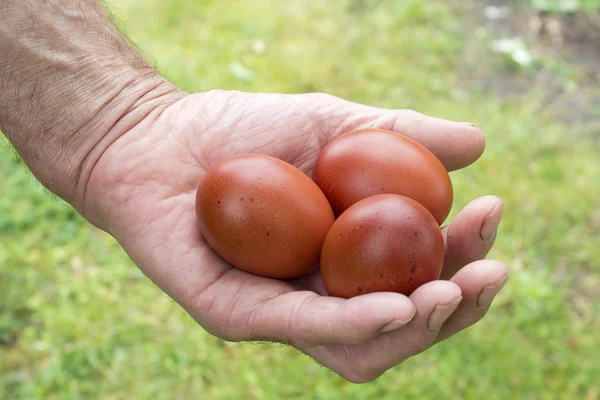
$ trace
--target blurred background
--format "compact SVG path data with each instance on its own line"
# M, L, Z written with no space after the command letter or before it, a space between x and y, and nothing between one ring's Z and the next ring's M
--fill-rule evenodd
M44 190L22 165L6 141L0 147L0 399L338 399L436 398L453 399L600 399L600 251L600 0L492 1L460 0L331 0L327 1L211 0L107 0L107 4L122 28L166 77L187 91L203 91L215 88L288 93L325 92L358 102L389 108L412 108L434 116L477 123L487 135L489 145L483 157L470 168L452 173L456 196L453 214L476 196L496 194L505 200L505 216L491 257L505 261L513 274L486 318L474 327L395 368L373 383L353 386L289 347L260 343L228 344L207 334L140 273L111 238L86 224L73 210Z

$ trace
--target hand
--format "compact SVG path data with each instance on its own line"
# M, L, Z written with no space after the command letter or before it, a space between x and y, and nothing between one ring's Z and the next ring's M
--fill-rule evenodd
M476 322L484 316L492 300L508 276L507 268L498 261L481 261L491 248L502 212L502 201L492 195L472 201L445 229L446 259L442 279L422 286L409 297L394 293L373 293L346 300L326 296L318 271L295 281L285 282L251 275L230 266L211 250L199 233L194 213L195 190L201 178L216 161L240 153L262 153L285 160L309 174L321 149L338 134L362 127L375 127L396 131L419 141L435 153L449 170L465 167L476 160L484 150L485 141L481 132L473 125L430 118L413 111L383 110L356 104L323 94L287 95L212 91L206 93L180 96L169 103L148 110L147 115L108 146L92 170L83 199L84 215L112 234L146 275L180 304L210 333L230 341L267 340L290 344L353 383L371 381L392 367Z
M203 241L195 225L194 192L202 176L215 161L239 153L259 152L286 160L309 174L322 147L337 134L362 127L380 127L411 136L432 150L451 171L468 165L477 159L485 148L482 133L473 126L428 118L412 111L386 111L351 103L325 95L277 95L212 92L187 96L157 75L113 25L98 0L63 0L59 2L10 0L2 3L0 26L0 128L41 183L80 211L89 221L111 233L146 274L181 305L208 331L227 340L270 340L289 343L352 382L371 381L391 367L481 319L508 274L502 263L482 260L492 245L502 211L500 199L484 196L467 206L445 230L447 256L442 279L422 286L409 297L392 293L374 293L347 300L325 296L318 272L293 282L283 282L246 274L224 263Z

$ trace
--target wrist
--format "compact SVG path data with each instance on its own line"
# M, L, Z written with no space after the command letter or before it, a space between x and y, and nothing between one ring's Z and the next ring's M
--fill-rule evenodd
M78 86L77 79L64 85L60 84L47 89L56 93L56 98L36 111L26 109L31 105L23 101L7 118L0 114L0 127L11 141L35 177L48 189L71 204L81 212L88 178L95 164L109 145L155 110L174 101L181 95L176 88L149 68L139 69L111 64L103 66L96 64L79 65L79 70L93 69L97 71L86 72L90 85L83 84L81 89L65 90L67 85Z
M175 87L154 72L137 53L133 47L114 27L96 0L65 0L58 2L5 0L0 7L0 110L0 129L4 132L33 174L50 190L82 211L86 182L95 162L114 140L145 117L145 113L179 95Z
M70 202L88 221L106 231L107 225L103 214L105 210L97 202L96 195L112 188L107 187L98 187L96 183L93 192L89 194L90 179L101 159L114 142L134 130L142 131L152 124L168 107L183 98L186 94L161 77L155 74L148 74L129 84L111 102L106 104L93 123L99 127L98 134L85 153L80 153L76 180L71 187L72 193ZM79 132L75 135L85 135Z
M99 218L93 215L93 208L89 205L94 202L86 198L89 180L99 160L110 146L121 137L145 121L158 115L169 106L185 95L168 81L151 71L130 71L129 74L120 75L118 79L112 86L118 88L116 92L106 96L101 108L93 114L86 124L71 134L74 143L84 143L84 145L70 146L68 152L66 148L63 156L71 162L68 173L59 171L51 173L56 179L56 186L51 186L51 190L56 191L60 187L61 196L77 209L84 216L93 223ZM63 178L70 175L70 179Z

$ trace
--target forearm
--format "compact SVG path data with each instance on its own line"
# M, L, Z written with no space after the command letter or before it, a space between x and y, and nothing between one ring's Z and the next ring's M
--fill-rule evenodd
M113 25L97 0L0 0L0 127L37 178L53 192L77 206L83 196L87 179L95 163L105 148L121 134L144 117L149 110L139 105L151 102L159 103L161 98L170 96L176 89L157 75Z

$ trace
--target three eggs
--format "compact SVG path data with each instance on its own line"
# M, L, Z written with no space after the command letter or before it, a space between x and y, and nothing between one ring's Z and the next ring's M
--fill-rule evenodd
M376 129L364 129L341 134L321 150L311 178L289 163L266 155L244 154L231 157L216 163L203 178L196 193L196 214L201 234L211 248L230 264L249 273L277 279L294 279L311 273L319 268L327 295L348 298L371 292L390 291L408 295L421 285L439 278L444 260L444 245L440 226L450 213L453 200L453 188L449 175L439 159L421 144L398 133Z

